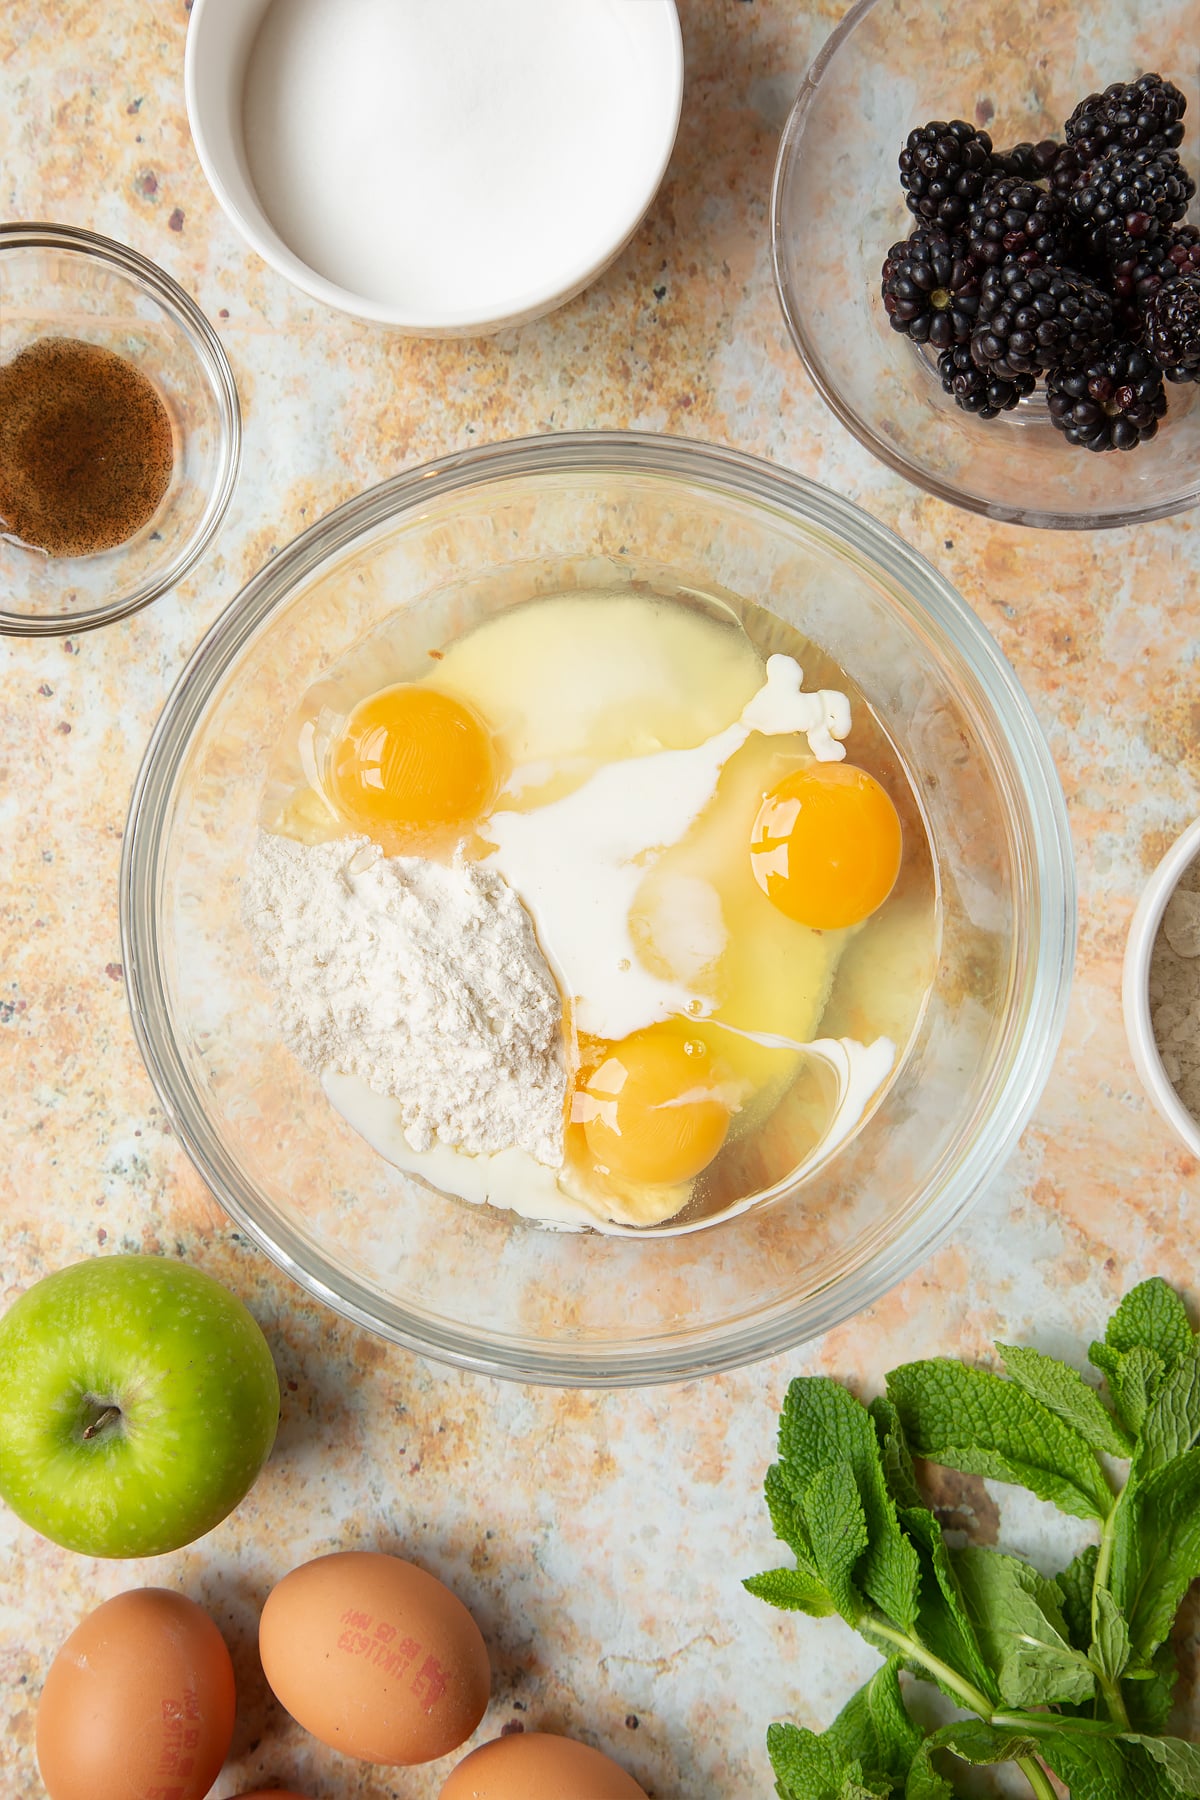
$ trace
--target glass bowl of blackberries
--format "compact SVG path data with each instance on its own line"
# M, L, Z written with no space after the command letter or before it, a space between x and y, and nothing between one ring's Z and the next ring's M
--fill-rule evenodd
M1031 0L990 22L948 0L859 0L817 57L784 130L775 173L771 228L776 278L788 327L817 387L842 422L891 468L944 499L995 518L1044 527L1112 527L1175 513L1200 501L1200 77L1196 63L1194 0L1111 0L1084 20L1068 0Z

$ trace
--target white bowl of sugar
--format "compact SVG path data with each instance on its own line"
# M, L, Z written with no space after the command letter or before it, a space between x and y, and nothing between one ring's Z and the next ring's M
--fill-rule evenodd
M662 181L674 143L682 97L683 54L675 0L194 0L185 59L186 104L197 153L214 193L236 229L263 259L310 296L347 313L419 336L472 336L535 318L576 295L612 262L635 232Z
M1130 926L1124 962L1122 999L1127 1034L1137 1073L1157 1109L1192 1154L1200 1158L1200 823L1198 819L1173 843L1152 874L1144 890Z

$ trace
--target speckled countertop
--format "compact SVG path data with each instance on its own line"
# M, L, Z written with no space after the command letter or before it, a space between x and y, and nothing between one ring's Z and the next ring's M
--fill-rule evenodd
M247 436L243 479L215 548L179 590L128 623L74 639L4 642L0 654L0 1301L75 1258L120 1248L186 1253L242 1294L267 1330L285 1387L279 1447L252 1495L225 1524L193 1548L152 1564L96 1564L52 1547L0 1512L0 1787L3 1800L41 1793L33 1752L35 1702L48 1660L84 1610L144 1580L177 1584L211 1606L230 1639L242 1689L234 1754L214 1794L285 1781L319 1800L433 1800L449 1765L405 1773L349 1765L304 1738L266 1692L254 1649L255 1616L273 1579L294 1563L335 1546L405 1549L450 1581L479 1618L493 1652L494 1696L483 1736L515 1721L578 1732L614 1752L657 1800L764 1800L772 1788L762 1740L768 1720L787 1715L820 1727L875 1659L840 1626L776 1615L741 1593L737 1578L775 1561L759 1488L787 1378L820 1368L874 1391L891 1363L932 1352L983 1354L994 1336L1080 1352L1127 1284L1160 1272L1200 1302L1190 1216L1200 1174L1139 1091L1123 1033L1119 991L1124 936L1142 880L1172 837L1200 808L1200 710L1193 678L1200 514L1113 534L1040 534L987 523L930 500L877 465L823 409L790 346L771 285L766 210L777 135L806 64L843 10L841 0L680 0L688 65L683 128L665 186L633 245L595 287L554 317L486 342L404 341L311 306L243 248L211 198L190 143L181 92L186 0L10 0L0 11L0 217L57 219L120 238L160 263L196 297L221 334L240 386ZM119 957L116 874L128 793L150 728L190 648L264 558L335 504L390 473L471 442L592 425L662 430L741 447L825 481L898 530L954 581L1015 663L1047 731L1068 795L1081 884L1079 960L1065 1039L1045 1096L1016 1155L959 1235L901 1288L815 1347L698 1385L611 1395L526 1390L432 1367L352 1329L315 1305L237 1238L166 1129L130 1032ZM1005 1537L1019 1550L1044 1544L1042 1510L1005 1499ZM997 1509L977 1482L946 1494L993 1540Z

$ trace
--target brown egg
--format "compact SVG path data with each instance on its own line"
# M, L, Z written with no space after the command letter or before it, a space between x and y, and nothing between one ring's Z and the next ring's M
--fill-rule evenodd
M259 1637L261 1659L269 1685L288 1712L316 1738L352 1757L377 1764L410 1765L433 1760L460 1746L476 1728L486 1708L491 1687L487 1650L477 1625L461 1602L438 1579L402 1559L381 1553L347 1552L328 1555L293 1570L271 1591L263 1611Z
M46 1676L37 1713L35 1752L50 1800L160 1800L203 1800L229 1753L235 1714L234 1674L226 1644L209 1615L184 1595L159 1587L121 1593L84 1618L60 1649Z
M235 1800L306 1800L305 1796L298 1795L293 1790L269 1789L260 1789L235 1797Z
M475 1750L457 1766L441 1789L439 1800L648 1800L643 1789L622 1769L602 1753L575 1740L543 1733L519 1733L497 1739Z

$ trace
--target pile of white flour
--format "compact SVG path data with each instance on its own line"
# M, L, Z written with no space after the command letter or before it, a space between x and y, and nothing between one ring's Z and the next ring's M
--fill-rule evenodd
M290 1048L307 1068L349 1074L397 1103L406 1139L419 1152L438 1142L477 1156L518 1147L550 1167L561 1166L567 1070L560 996L523 905L503 877L468 861L444 865L418 858L387 858L366 838L343 839L314 847L260 831L245 887L244 913L258 948L264 975L277 994L281 1029Z

